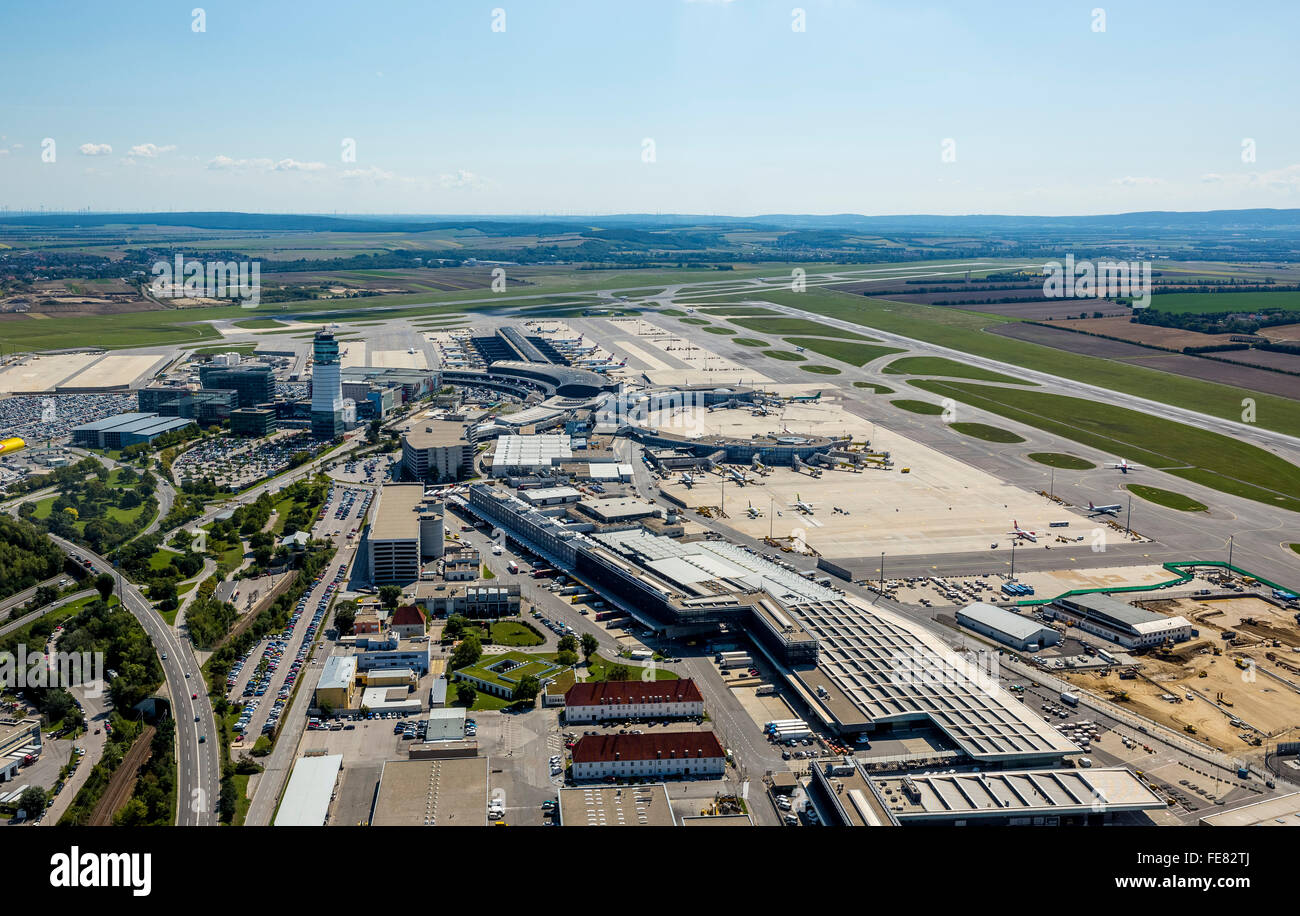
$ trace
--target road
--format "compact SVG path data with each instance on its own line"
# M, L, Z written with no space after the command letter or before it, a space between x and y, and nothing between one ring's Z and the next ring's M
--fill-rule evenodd
M43 607L39 608L13 620L0 627L0 638L68 604L85 597L96 594L95 589L85 589L59 599Z
M191 645L177 635L134 584L118 574L118 598L143 627L159 653L165 680L164 686L171 701L172 713L176 719L178 774L177 826L215 826L220 773L215 717ZM69 555L87 557L98 569L113 569L108 560L57 536L50 534L52 540Z
M56 586L60 581L70 579L66 574L59 574L0 601L0 616L17 606L25 603L33 598L39 588L46 586Z

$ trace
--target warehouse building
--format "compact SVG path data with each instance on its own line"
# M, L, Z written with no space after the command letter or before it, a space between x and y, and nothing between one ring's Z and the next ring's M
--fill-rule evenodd
M8 718L0 718L0 782L12 782L28 756L35 757L40 755L42 748L39 719L33 718L16 719Z
M693 731L635 735L588 735L581 738L572 750L572 776L577 781L613 779L695 778L722 778L726 767L725 751L712 731Z
M418 422L415 427L401 435L403 473L410 479L421 481L455 481L473 475L474 446L467 437L465 424L458 421L436 420Z
M365 533L365 549L371 580L378 584L396 583L403 584L417 581L420 577L423 559L442 556L444 540L444 522L440 504L433 501L425 502L423 485L418 483L384 485L378 492L371 523Z
M1288 793L1270 798L1202 816L1199 822L1199 826L1219 826L1236 827L1259 826L1300 826L1300 793Z
M196 425L192 419L163 417L154 413L127 413L72 427L73 445L88 448L116 450L132 445L151 442L159 436Z
M370 821L372 826L452 826L481 827L487 824L489 761L488 757L451 757L384 762Z
M1054 629L1011 611L981 602L975 602L956 612L957 623L972 630L1020 651L1031 652L1060 642L1060 634Z
M679 825L671 808L667 788L662 782L650 785L565 787L559 790L559 822L564 826L613 827L630 826L670 827Z
M497 439L492 461L492 475L498 477L534 473L540 470L548 470L555 464L572 459L573 453L570 436L565 435L503 435Z
M1044 612L1080 629L1116 643L1128 649L1138 649L1160 645L1166 642L1182 642L1196 636L1197 632L1185 618L1180 616L1171 617L1132 605L1104 594L1079 594L1059 597L1044 607Z
M315 693L315 708L323 708L322 704L336 710L345 710L353 707L356 694L357 661L354 656L335 656L327 657Z
M320 756L303 756L298 758L275 816L274 826L296 826L317 827L324 826L327 821L328 811L342 765L342 754Z
M610 720L625 720L685 718L698 718L704 715L703 697L693 679L685 678L676 680L648 681L615 681L578 683L569 688L565 695L565 718L567 722L594 722Z

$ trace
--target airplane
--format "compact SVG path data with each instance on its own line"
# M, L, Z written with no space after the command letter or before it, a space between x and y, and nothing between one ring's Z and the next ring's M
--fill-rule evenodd
M694 481L693 476L689 473L683 473L682 477L682 481L685 486L689 489L693 487Z
M794 508L804 514L810 515L814 514L814 505L803 501L797 492Z
M1030 531L1020 528L1017 521L1013 520L1013 531L1008 532L1009 535L1019 539L1024 539L1035 543L1037 539L1035 532Z
M750 505L746 509L749 518L753 519L760 518L762 514L760 510L755 508Z
M811 395L799 396L792 396L786 399L789 403L818 402L822 393L820 390Z
M1138 470L1142 469L1139 465L1131 464L1125 459L1121 459L1118 463L1108 465L1107 467L1114 469L1119 469L1121 472L1126 474L1129 470Z
M1116 516L1123 506L1120 504L1112 504L1100 506L1095 505L1091 500L1088 506L1092 513L1092 517L1103 514L1112 516Z
M795 351L801 353L805 351L805 348L801 346L797 346Z
M412 346L408 348L408 354L414 354L418 351L417 350L414 346Z
M748 482L745 475L733 468L726 468L725 476L742 486Z

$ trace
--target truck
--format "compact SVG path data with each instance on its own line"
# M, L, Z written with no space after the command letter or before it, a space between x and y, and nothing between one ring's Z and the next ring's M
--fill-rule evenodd
M1059 697L1061 702L1072 707L1077 707L1080 701L1080 697L1074 693L1066 691L1061 693Z
M517 562L513 560L508 562L507 567L510 573L515 574L519 572L519 566Z
M756 689L755 694L758 696L764 696L775 695L777 691L775 685L768 683L759 685Z

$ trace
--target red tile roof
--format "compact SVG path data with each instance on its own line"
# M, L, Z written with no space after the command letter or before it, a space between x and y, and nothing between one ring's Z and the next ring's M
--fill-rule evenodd
M577 683L565 693L565 706L594 706L610 704L702 702L702 695L692 679L650 681L616 681Z
M660 732L655 734L583 736L572 749L573 763L590 763L623 760L688 759L724 758L725 753L714 733L710 731Z
M389 625L398 626L424 625L426 621L424 612L416 605L409 605L396 608Z

